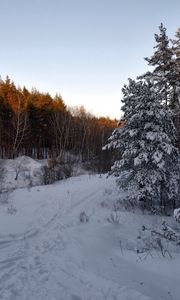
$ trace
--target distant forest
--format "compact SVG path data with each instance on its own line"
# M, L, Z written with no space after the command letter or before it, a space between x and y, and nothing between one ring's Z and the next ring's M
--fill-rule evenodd
M47 93L42 93L35 89L29 90L25 87L22 88L18 87L7 77L5 81L0 80L0 158L14 158L20 155L26 155L36 159L42 159L59 156L66 151L77 155L83 160L102 159L102 147L106 142L112 131L116 127L117 121L104 117L99 118L92 115L85 111L84 107L74 108L67 108L61 96L57 95L54 97Z

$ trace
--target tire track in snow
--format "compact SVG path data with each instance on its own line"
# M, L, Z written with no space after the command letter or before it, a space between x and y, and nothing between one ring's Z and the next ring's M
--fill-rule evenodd
M89 189L83 190L83 196L79 199L80 198L73 199L69 199L68 204L61 207L60 211L56 213L44 224L39 228L26 232L20 235L14 235L14 237L10 239L5 239L0 241L0 249L6 247L8 253L8 248L11 248L11 246L20 246L9 255L11 256L0 261L0 265L4 267L2 269L0 266L0 274L2 274L0 281L0 285L1 295L6 295L7 291L14 293L14 297L13 300L15 300L17 295L17 299L19 300L19 290L24 290L24 285L23 283L26 277L27 283L31 285L28 279L27 273L30 272L31 279L36 274L33 280L33 283L38 290L38 284L35 284L38 275L38 282L48 281L50 276L46 265L43 261L43 254L49 252L56 246L61 250L61 245L63 241L59 238L59 247L57 241L57 236L62 233L62 230L72 225L71 219L66 218L69 215L73 215L77 218L78 209L83 206L87 206L92 199L96 197L99 192L99 187L94 191L89 194ZM49 241L45 244L47 237L51 235L53 233ZM19 252L23 253L19 257L14 255ZM19 283L19 287L15 289L17 279ZM54 236L54 231L58 230L55 235ZM37 257L39 257L39 264L37 261ZM55 241L55 245L50 245ZM44 274L47 274L46 280ZM62 222L65 223L61 226ZM69 279L70 277L73 275L69 275Z

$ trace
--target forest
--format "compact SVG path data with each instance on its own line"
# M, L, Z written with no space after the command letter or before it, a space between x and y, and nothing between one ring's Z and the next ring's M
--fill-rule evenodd
M85 107L67 108L61 96L57 95L54 97L47 93L42 93L35 89L29 90L25 87L21 88L16 86L12 80L8 77L4 80L0 80L0 158L16 158L17 156L24 155L37 159L41 159L60 156L64 152L70 152L78 156L83 161L95 160L96 159L101 160L103 155L102 147L105 143L113 130L117 125L117 121L106 117L97 117L85 111Z

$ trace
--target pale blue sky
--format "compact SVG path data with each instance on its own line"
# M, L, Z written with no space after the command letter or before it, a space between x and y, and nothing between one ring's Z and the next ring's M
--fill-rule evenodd
M35 87L41 91L50 92L53 96L56 92L61 94L66 104L71 105L84 105L89 111L102 115L108 115L112 117L119 117L120 111L121 89L128 77L135 77L148 69L143 57L153 54L154 38L154 33L158 32L158 27L162 21L167 28L168 33L172 38L180 23L180 0L174 0L100 0L0 0L0 74L4 80L7 74L15 83L30 88Z

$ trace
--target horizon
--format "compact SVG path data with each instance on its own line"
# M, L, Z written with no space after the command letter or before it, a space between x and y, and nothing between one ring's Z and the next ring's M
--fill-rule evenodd
M15 82L14 81L12 77L11 79L9 75L6 75L5 78L2 78L2 76L0 76L0 81L1 79L4 83L6 80L7 79L9 79L11 83L12 83L17 87L15 88L20 88L22 90L24 88L26 88L29 92L33 92L31 91L35 90L41 94L47 94L51 96L52 98L52 99L56 97L54 96L60 96L62 99L68 111L69 110L71 113L71 110L76 109L84 109L86 113L92 115L93 117L102 118L110 118L112 120L118 121L116 117L112 117L107 115L102 115L98 113L94 113L87 109L86 108L83 104L71 105L72 104L68 105L67 104L64 100L61 94L57 92L50 93L49 91L44 91L40 90L35 86L29 88L26 86L22 84L23 85L18 84Z

